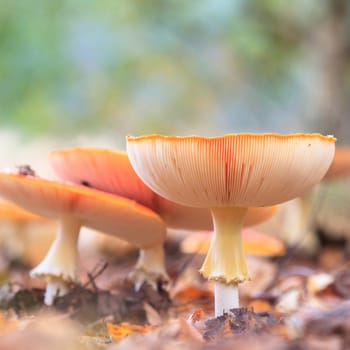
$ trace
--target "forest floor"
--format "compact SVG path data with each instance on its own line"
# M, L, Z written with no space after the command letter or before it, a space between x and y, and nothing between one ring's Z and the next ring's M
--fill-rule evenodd
M302 258L293 250L287 251L286 256L275 258L248 257L248 266L253 279L240 287L241 309L235 309L221 317L214 318L213 291L211 285L197 273L204 256L197 254L186 254L182 252L178 240L169 240L166 244L167 268L172 281L166 286L159 286L158 292L146 284L136 293L126 276L136 262L136 251L130 250L116 258L109 255L93 254L82 256L81 285L72 286L71 292L63 297L57 298L53 306L48 307L43 304L44 284L28 277L29 267L19 261L8 261L1 273L2 285L0 289L0 349L21 349L30 347L34 349L145 349L212 349L216 348L255 349L350 349L350 260L343 243L323 244L314 258Z

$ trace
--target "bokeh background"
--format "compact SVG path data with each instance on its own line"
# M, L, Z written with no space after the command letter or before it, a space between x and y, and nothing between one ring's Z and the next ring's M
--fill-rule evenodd
M2 149L15 149L22 162L27 155L25 148L40 148L41 140L52 147L81 145L125 147L125 135L150 133L215 135L232 132L318 132L337 135L338 143L349 144L350 134L350 2L346 0L204 0L198 1L176 0L106 0L102 1L65 0L57 1L1 0L0 12L0 116Z
M209 136L238 132L316 132L335 135L339 145L350 145L350 0L69 0L0 0L0 170L28 164L41 176L56 177L48 162L48 153L54 148L79 146L125 148L125 136L158 133L183 135L194 134ZM291 246L296 247L294 254L301 252L317 256L322 238L335 241L350 252L350 177L343 182L322 185L316 200L298 199L282 216L282 222L263 231L280 237ZM0 275L8 266L1 268L1 255L30 255L30 245L34 245L35 259L43 256L57 227L43 227L42 236L35 225L27 239L11 224L3 236L0 221ZM331 253L325 260L336 265L338 260ZM108 242L100 245L105 250L111 247L114 257L115 247ZM93 246L85 237L82 241ZM33 265L40 261L27 260Z

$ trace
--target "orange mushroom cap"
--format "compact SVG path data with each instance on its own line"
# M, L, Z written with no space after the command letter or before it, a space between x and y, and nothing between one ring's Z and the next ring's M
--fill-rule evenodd
M79 219L82 225L117 236L139 247L146 248L159 244L165 239L166 228L159 216L149 209L128 199L81 186L65 184L34 177L15 174L0 174L0 192L3 197L21 207L40 216L57 219L70 216Z
M151 190L138 176L132 167L126 152L114 150L98 148L71 148L69 149L61 149L55 150L50 153L50 162L56 173L62 180L77 184L82 184L100 190L135 200L139 203L150 208L159 214L169 227L176 228L184 228L190 230L212 230L213 226L211 214L209 209L189 207L175 203L160 196ZM253 226L266 220L274 214L277 209L276 205L271 207L250 208L245 219L244 226Z
M331 165L326 174L324 178L326 180L331 180L337 178L346 176L350 176L350 147L339 147L337 146L335 150L334 158Z
M219 137L206 138L198 136L170 137L155 135L127 138L127 150L130 161L136 172L152 190L170 200L184 205L202 208L210 208L212 213L215 233L211 242L210 248L200 271L208 279L214 281L215 299L215 315L220 316L234 308L239 307L238 284L246 280L250 279L242 248L241 231L244 217L248 207L272 205L280 203L301 195L322 179L329 167L333 157L335 139L317 134L294 134L288 135L266 134L232 134Z
M301 195L321 180L327 171L333 159L335 138L318 134L292 134L288 135L268 134L230 134L219 137L213 137L209 138L197 136L173 137L158 135L136 137L128 136L127 141L127 151L132 165L139 176L152 190L168 199L184 205L199 207L208 207L237 206L241 207L262 206L277 204Z
M19 222L22 222L36 220L40 220L41 218L42 217L33 214L17 206L10 202L6 201L1 201L0 199L0 220L11 220Z

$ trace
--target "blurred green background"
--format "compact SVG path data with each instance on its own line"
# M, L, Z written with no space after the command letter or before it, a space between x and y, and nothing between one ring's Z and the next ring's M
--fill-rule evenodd
M0 121L2 130L14 130L31 138L46 135L69 140L74 144L74 135L105 135L112 138L123 138L125 134L161 133L214 135L231 132L321 132L336 135L340 143L349 143L350 135L349 97L350 85L350 1L346 0L203 0L199 1L171 0L104 0L100 1L84 0L2 0L0 8Z

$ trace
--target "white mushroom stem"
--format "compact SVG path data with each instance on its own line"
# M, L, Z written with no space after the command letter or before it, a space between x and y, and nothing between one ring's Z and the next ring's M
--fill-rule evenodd
M147 282L155 289L157 288L158 282L167 282L169 278L166 272L165 266L165 262L164 251L163 245L159 245L151 248L140 249L139 256L138 260L134 269L130 275L129 278L134 282L135 290L139 290L143 283Z
M68 293L69 289L68 283L60 279L52 278L51 278L49 282L47 284L46 290L44 298L44 303L47 305L52 305L56 296L63 296Z
M214 282L215 306L215 317L218 317L222 315L226 312L226 313L231 309L235 308L239 308L239 297L238 284L232 284L228 285L217 281Z
M75 218L66 216L59 221L59 225L56 237L43 261L29 273L33 277L37 277L47 281L44 303L51 306L56 295L62 296L68 292L68 287L71 282L77 281L78 277L78 260L77 243L81 226L80 221Z
M215 317L219 316L233 308L239 307L239 301L237 284L250 279L249 276L243 251L242 237L241 232L244 219L247 209L236 207L225 207L223 208L212 208L212 212L214 227L214 233L209 250L200 272L210 280L215 281Z

